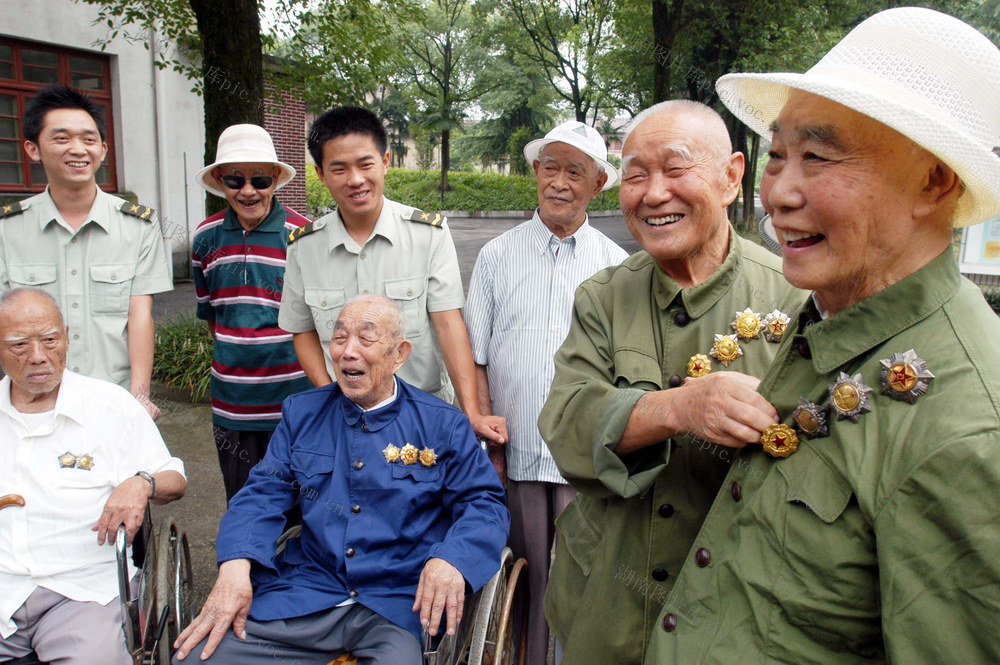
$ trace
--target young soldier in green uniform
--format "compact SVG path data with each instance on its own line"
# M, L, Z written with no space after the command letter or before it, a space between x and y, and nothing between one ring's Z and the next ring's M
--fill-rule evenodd
M451 403L456 396L478 435L502 444L502 417L479 414L472 352L461 311L464 297L456 251L444 217L440 213L420 211L383 197L389 157L387 136L379 118L365 108L336 107L319 116L311 127L308 144L317 171L337 205L336 211L290 233L278 323L281 328L292 333L299 362L315 387L331 384L334 373L329 348L337 315L348 299L360 294L384 295L400 304L406 319L406 336L413 344L412 354L398 375L406 381Z
M29 104L21 122L27 155L42 164L49 184L43 193L0 209L0 288L7 290L27 285L42 288L55 297L70 329L70 346L67 367L77 373L113 382L131 391L155 420L160 411L149 399L154 343L153 294L173 289L159 223L153 209L109 195L97 186L95 176L107 152L106 127L102 108L85 95L65 86L51 86L40 91Z
M793 284L813 291L813 298L793 319L774 363L760 384L760 392L776 409L781 422L765 429L758 444L730 450L739 456L690 550L652 636L647 664L810 663L820 665L875 663L994 665L1000 661L1000 492L1000 323L975 286L960 276L952 248L953 228L978 223L1000 212L1000 158L993 152L1000 130L1000 51L983 35L958 19L926 9L898 8L878 13L859 25L806 74L732 74L718 80L719 97L751 128L773 141L760 193L782 244L784 273ZM743 500L734 502L726 486L740 484Z
M724 121L713 110L696 102L676 101L656 105L637 116L627 133L622 154L621 207L643 251L585 281L577 291L570 332L555 358L556 376L538 424L562 474L580 493L557 521L560 538L546 597L546 616L568 663L641 664L654 624L715 495L734 461L728 450L714 442L752 439L777 416L754 389L777 351L789 314L800 306L805 294L789 286L780 273L778 257L736 234L727 221L727 207L737 196L744 165L742 153L733 153ZM727 484L722 490L738 501L740 486Z

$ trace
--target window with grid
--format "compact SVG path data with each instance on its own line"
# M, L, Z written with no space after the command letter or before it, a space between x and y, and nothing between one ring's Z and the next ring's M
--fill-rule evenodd
M53 84L65 84L86 93L104 108L107 125L108 153L96 176L98 184L105 190L114 191L117 180L114 159L112 110L109 57L55 46L0 37L0 192L26 193L43 191L47 183L42 165L31 161L23 149L24 138L21 134L21 119L27 105L40 88Z

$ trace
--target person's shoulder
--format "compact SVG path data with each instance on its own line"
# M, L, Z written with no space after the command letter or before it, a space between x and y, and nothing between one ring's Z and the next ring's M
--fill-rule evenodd
M781 273L782 265L781 257L776 255L769 250L735 233L734 237L741 247L743 259L750 264L757 266L764 270L774 273Z
M620 284L631 284L638 277L642 275L651 275L656 265L655 261L646 251L640 251L633 254L617 265L607 267L596 273L581 285L600 286L616 286Z
M310 236L314 237L319 237L325 235L321 232L327 228L331 221L335 221L334 217L336 212L324 216L317 220L310 222L308 220L303 224L294 228L288 233L287 240L287 244L290 248L294 243ZM305 242L312 242L310 239Z
M310 220L287 205L281 204L285 212L285 228L290 232L311 222Z
M438 211L426 211L394 201L390 199L386 198L385 203L390 209L393 215L397 217L401 222L417 224L416 228L427 227L431 229L439 229L446 228L447 218L444 214Z
M74 391L76 394L85 396L88 404L92 407L104 407L123 414L136 413L136 407L145 414L145 411L138 403L133 395L123 387L113 382L73 372L69 370L64 370L61 387Z
M32 206L41 195L39 195L20 201L15 201L0 205L0 221L6 221L24 217Z
M456 407L427 392L404 381L397 376L396 378L400 391L400 398L410 402L411 406L419 411L436 413L434 422L440 422L456 418L464 418L464 414Z
M137 202L133 203L110 194L104 193L107 198L109 205L127 218L140 221L147 224L151 224L157 221L156 210L150 207Z
M203 233L219 227L223 224L228 209L225 209L208 217L208 218L198 224L195 233L196 238Z
M624 260L624 258L629 256L628 252L615 241L602 231L590 224L589 226L591 237L601 248L606 255L613 257L622 257L619 261Z

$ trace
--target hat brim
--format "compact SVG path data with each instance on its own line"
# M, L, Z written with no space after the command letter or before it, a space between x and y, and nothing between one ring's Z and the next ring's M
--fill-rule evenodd
M217 167L225 164L236 163L240 163L245 160L236 161L226 160L222 160L207 166L198 171L195 176L196 181L202 188L211 193L222 198L226 198L226 192L222 185L212 174L213 170ZM279 167L280 172L277 178L277 183L275 187L275 191L279 190L290 182L296 176L296 170L291 166L279 161L272 163Z
M727 74L718 80L716 87L720 99L733 114L768 142L771 138L771 126L782 110L792 90L800 90L829 99L870 117L902 134L942 160L958 175L966 189L959 199L953 221L955 228L976 224L995 217L1000 211L1000 158L962 130L958 125L932 108L917 94L882 79L874 79L856 71L833 75L826 73L747 73Z
M607 176L607 180L602 188L602 192L608 190L618 183L619 177L619 173L617 168L607 160L599 158L584 151L578 146L562 141L551 139L542 138L531 141L524 145L523 153L529 165L533 168L535 161L539 159L539 154L544 146L551 143L563 143L579 150L593 159L602 167Z

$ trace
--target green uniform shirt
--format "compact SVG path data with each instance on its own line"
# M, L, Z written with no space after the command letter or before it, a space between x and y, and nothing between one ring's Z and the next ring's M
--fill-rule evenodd
M464 304L464 294L456 251L446 222L442 218L434 225L426 223L441 215L423 212L384 198L383 206L371 236L362 248L350 235L336 211L313 222L306 232L288 245L278 325L293 334L316 330L322 346L330 378L336 379L329 348L335 322L346 301L359 294L383 295L397 302L405 313L406 337L414 345L411 354L397 375L405 381L450 402L454 396L429 313L461 308ZM420 222L412 219L415 211L428 217Z
M827 411L828 438L802 438L798 451L783 459L772 458L756 445L741 452L692 547L654 632L647 662L691 665L783 663L829 665L868 663L975 665L1000 664L1000 363L997 353L1000 323L975 286L961 278L950 249L918 272L824 321L809 303L787 334L776 360L759 388L789 426L800 397L822 405L840 373L858 374L871 389L870 412L860 414L856 423ZM913 349L936 377L913 405L881 394L880 361ZM742 500L735 503L727 488L732 482L742 487Z
M680 385L693 354L709 355L717 334L734 334L730 324L746 307L763 316L777 309L791 316L806 297L783 280L778 257L731 232L730 254L709 281L683 291L645 251L634 255L620 265L598 273L577 290L570 333L555 357L556 376L538 424L563 476L581 492L557 521L560 538L546 597L546 612L551 628L564 648L566 665L601 662L622 665L640 663L656 620L698 530L734 459L729 449L685 436L647 447L622 459L614 451L636 402L644 392ZM712 358L712 372L735 371L762 377L780 346L760 337L739 342L744 353L727 368Z
M173 287L159 222L152 209L132 204L97 188L97 195L87 220L75 233L59 213L48 191L22 201L21 212L7 215L0 219L0 287L4 290L27 286L42 288L55 297L70 332L67 369L129 388L130 372L126 331L130 297L170 291ZM121 210L123 206L136 212L129 215Z

